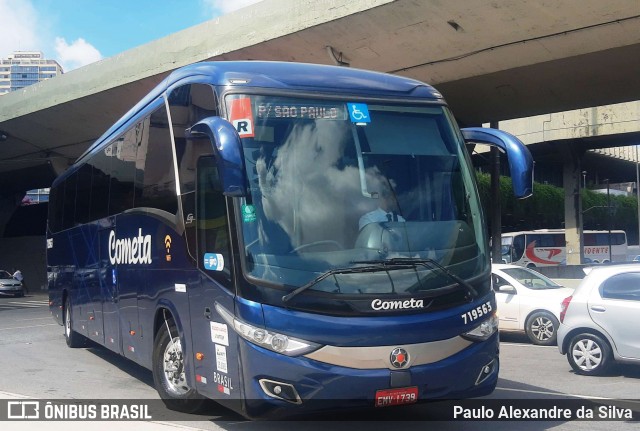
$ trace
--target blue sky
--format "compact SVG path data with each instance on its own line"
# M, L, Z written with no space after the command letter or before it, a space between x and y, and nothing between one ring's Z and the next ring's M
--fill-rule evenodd
M0 0L0 59L15 51L42 51L46 57L55 59L68 71L130 49L252 4L260 0Z

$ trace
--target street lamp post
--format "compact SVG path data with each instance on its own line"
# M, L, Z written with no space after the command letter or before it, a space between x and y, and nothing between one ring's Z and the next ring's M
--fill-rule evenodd
M587 171L582 171L583 179L583 189L586 189L586 177Z

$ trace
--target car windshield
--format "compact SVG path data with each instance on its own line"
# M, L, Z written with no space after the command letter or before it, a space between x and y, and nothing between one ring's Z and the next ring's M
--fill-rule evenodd
M526 268L504 268L502 271L526 287L534 290L549 289L555 289L564 287L541 274Z
M308 288L337 294L400 293L435 289L455 283L449 275L431 266L409 264L392 270L382 265L379 271L350 271L346 269L398 258L434 261L463 280L488 272L488 260L480 207L467 153L460 134L455 132L452 118L445 107L438 105L407 106L357 102L233 95L226 98L231 121L246 121L246 129L240 128L250 193L239 205L247 273L255 280L295 289L332 270L332 275Z
M0 279L12 279L13 277L9 272L5 271L0 271Z

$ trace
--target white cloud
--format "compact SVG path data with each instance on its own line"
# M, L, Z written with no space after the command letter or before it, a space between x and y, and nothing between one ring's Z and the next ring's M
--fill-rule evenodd
M102 59L102 55L94 46L87 42L82 37L69 44L64 38L58 37L55 40L55 49L58 60L65 72L75 69Z
M226 14L248 6L257 3L262 0L202 0L204 5L211 11L213 17Z
M55 37L51 27L53 21L48 17L43 16L35 9L31 0L0 0L0 58L5 58L14 51L38 51L43 52L46 58L52 58L58 61L66 72L85 65L102 59L101 52L81 37L69 44L63 37Z
M9 0L0 0L0 58L5 58L14 51L42 51L41 42L36 31L38 27L38 16L35 10L29 1Z

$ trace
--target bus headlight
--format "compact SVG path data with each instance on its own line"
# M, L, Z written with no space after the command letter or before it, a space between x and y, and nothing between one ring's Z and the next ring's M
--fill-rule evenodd
M473 329L465 333L461 334L462 337L468 339L472 341L485 341L495 333L498 329L498 317L494 312L491 316Z
M234 329L236 333L246 340L254 344L272 351L290 356L297 356L309 353L321 347L320 345L312 342L269 331L263 328L256 327L241 320L235 317L223 307L219 304L216 304L216 309L221 316L230 327Z

